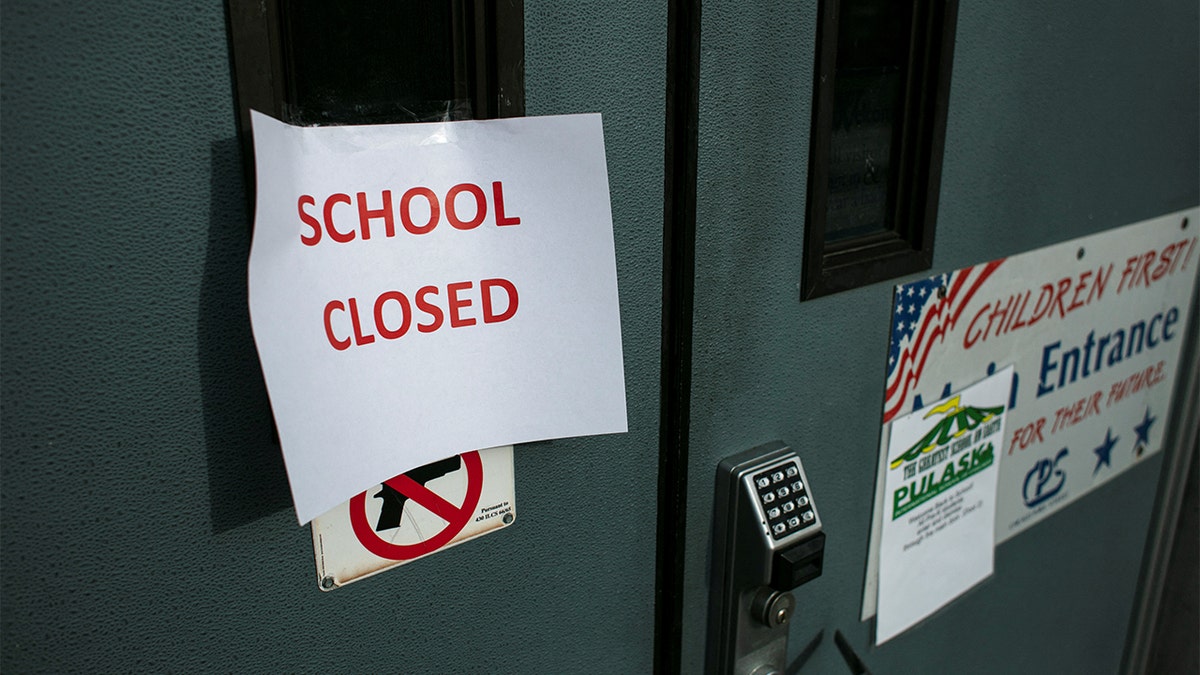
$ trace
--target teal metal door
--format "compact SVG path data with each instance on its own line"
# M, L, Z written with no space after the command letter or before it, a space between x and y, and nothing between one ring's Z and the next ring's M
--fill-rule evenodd
M699 135L693 343L682 671L701 672L704 646L714 469L721 457L779 438L801 453L827 534L824 575L796 590L798 610L790 631L790 659L803 673L863 672L850 665L856 658L873 673L1099 673L1119 670L1161 470L1173 447L996 549L995 576L917 628L875 649L870 624L859 622L882 409L893 284L882 283L799 303L817 9L813 5L704 2L699 65ZM1193 206L1198 202L1196 3L984 3L961 1L959 11L932 275Z
M526 106L530 115L603 112L616 238L630 431L624 435L552 441L518 447L515 462L519 520L507 530L328 594L317 589L310 532L296 524L246 314L246 266L251 224L239 148L224 3L141 2L82 6L6 1L3 11L3 396L2 669L6 672L171 672L636 673L652 671L658 435L665 6L643 3L526 2Z

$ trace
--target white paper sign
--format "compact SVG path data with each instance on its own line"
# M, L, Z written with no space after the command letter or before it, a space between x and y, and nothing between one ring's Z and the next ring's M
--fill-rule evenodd
M257 173L256 225L249 265L249 296L252 325L279 433L298 518L302 524L392 476L465 450L568 436L623 432L627 429L614 248L601 119L598 115L375 126L293 127L254 112L253 120Z
M1010 396L1013 369L1009 367L954 395L893 421L888 445L881 550L876 644L881 644L925 618L962 593L992 574L995 530L996 488L1007 403Z

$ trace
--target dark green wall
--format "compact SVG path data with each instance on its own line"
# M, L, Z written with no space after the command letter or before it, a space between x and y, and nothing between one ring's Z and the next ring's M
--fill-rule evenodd
M708 563L714 471L720 458L776 438L794 445L803 459L827 534L824 576L797 590L798 613L791 629L791 656L814 644L805 673L849 672L831 638L839 629L873 673L1098 673L1118 670L1160 468L1159 455L997 549L995 576L925 624L876 650L868 626L859 621L879 438L892 282L798 304L816 27L816 3L769 4L714 0L703 3L697 270L684 671L698 673L703 655ZM1192 0L1020 2L960 1L933 274L1197 205L1200 200L1197 4Z
M518 521L508 530L329 594L317 591L309 531L295 522L247 319L244 277L249 238L222 2L181 3L164 0L92 4L13 0L2 9L2 333L2 407L1 668L4 672L567 672L646 672L652 651L661 233L665 9L643 3L526 2L529 113L604 112L621 290L630 433L521 446L516 453Z

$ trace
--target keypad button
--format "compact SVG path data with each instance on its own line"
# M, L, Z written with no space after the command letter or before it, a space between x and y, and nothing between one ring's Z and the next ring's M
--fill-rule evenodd
M768 512L768 518L773 519L778 518L780 514L780 508L771 508ZM784 507L791 506L791 504L789 503Z
M793 516L787 520L787 526L794 528L799 526L800 522L799 518Z
M776 494L781 498L787 497L790 492L788 486L784 486L776 490Z
M765 503L771 503L775 501L775 497L774 493L768 492L762 495L762 501Z
M784 513L789 513L795 509L795 505L790 501L784 503L782 509Z
M767 477L763 476L764 477L759 477L756 481L756 485L760 488L765 488L770 485L770 481Z
M776 534L782 534L786 529L784 523L778 523L773 526L772 530Z
M805 522L809 522L813 520L815 516L811 510L803 512L801 517Z
M790 465L792 466L787 467L786 472L787 477L794 477L798 475L799 471L795 465Z
M809 502L808 496L800 496L796 501L797 505L802 507L807 505Z
M801 491L804 487L802 481L796 481L792 483L791 489L795 492Z
M775 482L782 482L785 477L783 471L776 471L771 475L771 479Z

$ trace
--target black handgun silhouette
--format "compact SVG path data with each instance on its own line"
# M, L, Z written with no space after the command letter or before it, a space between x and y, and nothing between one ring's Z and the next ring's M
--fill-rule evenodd
M381 531L400 527L403 509L408 497L400 492L383 483L380 491L373 496L384 501L375 531ZM414 469L404 474L416 482L424 486L430 481L461 469L461 456L455 455Z

